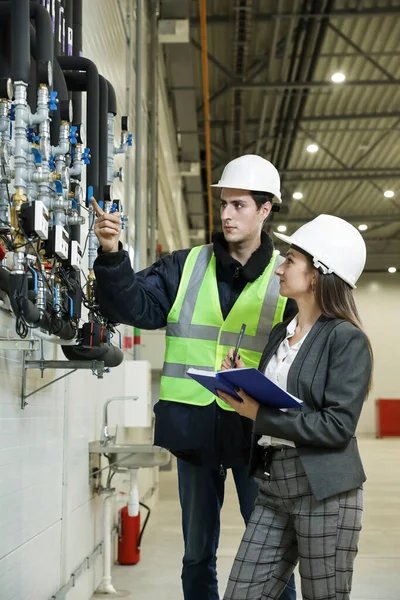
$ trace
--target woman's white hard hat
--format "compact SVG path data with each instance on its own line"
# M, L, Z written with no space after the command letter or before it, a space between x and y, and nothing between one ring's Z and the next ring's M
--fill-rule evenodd
M273 194L275 198L273 203L281 204L280 176L277 170L273 164L260 156L251 154L241 156L229 162L225 167L220 180L217 184L213 184L211 187L249 190L250 191L267 192Z
M357 229L345 220L331 215L322 214L300 228L292 235L288 236L274 231L275 236L289 244L305 251L313 257L314 266L325 274L334 273L353 288L361 274L364 268L366 260L366 247L364 239Z

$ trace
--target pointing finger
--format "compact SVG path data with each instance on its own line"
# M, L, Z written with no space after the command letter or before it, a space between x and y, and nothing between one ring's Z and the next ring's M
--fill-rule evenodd
M103 210L100 207L94 197L92 197L91 200L95 213L97 216L98 217L102 216L105 214Z

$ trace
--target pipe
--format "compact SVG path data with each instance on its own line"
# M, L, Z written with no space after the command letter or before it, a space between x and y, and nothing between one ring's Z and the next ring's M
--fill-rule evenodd
M117 113L117 103L115 90L112 84L107 80L106 80L108 88L108 113L112 113L115 116ZM131 95L130 97L129 101L131 99Z
M136 133L135 154L135 246L134 265L135 271L139 271L141 267L141 261L142 227L142 144L143 112L142 101L143 79L142 73L143 53L143 15L144 9L143 4L143 0L136 0L136 99L136 118L135 129Z
M61 0L54 0L54 14L52 15L52 19L54 24L53 31L53 39L54 55L58 56L62 55L61 34Z
M15 0L12 2L11 25L11 51L12 77L14 82L21 81L25 83L29 83L30 69L30 48L29 44L30 34L30 15L29 0Z
M99 126L99 190L97 199L104 200L105 187L107 183L107 167L108 145L108 96L109 90L107 81L101 74L99 77Z
M151 48L152 52L151 63L150 119L150 156L149 160L150 168L150 264L156 262L156 256L158 225L158 71L159 53L158 30L159 8L159 0L153 0L152 4L151 25Z
M83 21L82 0L69 0L72 2L73 24L72 55L78 57L82 57L82 25ZM74 116L74 124L80 125L82 122L82 101L81 94L73 93L72 97Z
M35 330L31 330L32 336L38 338L42 340L56 345L71 346L77 346L77 340L76 338L69 340L61 339L57 337L44 333L38 329L33 329Z
M64 73L68 89L74 89L73 80L79 81L80 71L86 72L86 79L85 88L87 92L86 102L87 108L87 144L90 149L91 157L90 163L87 167L87 187L93 186L93 195L98 198L99 184L99 75L96 65L88 59L81 57L58 57L58 61ZM90 199L89 192L86 197L87 206Z
M90 361L95 360L102 360L107 368L119 366L123 361L124 356L122 350L118 347L113 345L96 348L86 348L79 346L61 346L64 354L68 360L86 360Z
M208 221L209 235L209 239L211 242L213 229L213 210L211 184L212 184L211 153L210 113L209 106L209 89L208 66L207 31L206 0L199 0L200 10L201 53L202 55L202 68L203 90L204 123L205 133L206 172L207 190Z
M73 0L65 0L65 15L66 37L66 45L64 54L68 56L73 56Z
M131 123L132 111L131 107L132 103L133 69L133 51L132 10L132 0L126 0L126 15L127 37L126 68L126 83L125 106L125 113L128 117L129 122ZM131 226L130 222L132 202L132 186L131 151L128 145L125 155L125 168L124 191L124 201L125 205L124 209L125 213L128 217L125 221L126 250L131 257ZM135 197L136 199L136 190Z
M113 526L112 519L112 506L113 494L108 494L104 500L104 515L103 524L104 528L103 533L104 537L103 544L103 579L97 591L104 594L115 594L117 593L112 584L111 570L112 552L112 544L111 542Z

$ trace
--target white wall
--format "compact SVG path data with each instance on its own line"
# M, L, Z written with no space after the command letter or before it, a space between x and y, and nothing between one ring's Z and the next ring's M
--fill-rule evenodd
M98 381L87 371L78 372L32 397L24 412L20 408L21 376L21 353L0 350L0 600L49 600L69 579L72 572L88 556L102 539L102 497L92 497L89 486L88 443L99 438L102 408L105 398L113 395L108 381ZM95 62L101 74L112 82L116 91L119 115L116 121L115 142L119 145L119 123L121 115L126 114L125 99L125 56L126 42L123 23L115 2L108 0L84 0L84 55ZM163 135L160 140L161 166L159 177L161 215L173 214L171 221L176 229L160 220L160 235L165 242L164 251L188 245L186 214L182 199L175 137L165 90L163 63L160 58L160 126ZM100 581L102 572L101 555L92 568L81 575L66 596L67 600L88 600ZM141 497L145 496L150 505L155 502L158 473L155 468L139 471L139 488ZM119 431L124 441L152 442L152 429ZM28 388L32 390L60 375L62 371L46 371L43 381L35 370L28 373ZM0 337L15 337L13 318L5 311L0 309ZM45 358L64 358L54 347L45 343ZM113 479L118 490L127 489L122 477ZM123 189L117 182L116 197L122 197ZM124 157L117 157L116 168L124 165ZM135 223L131 206L131 224Z
M356 301L365 330L371 341L374 354L374 384L370 395L364 406L359 423L358 434L375 435L376 431L376 398L400 398L400 379L397 318L400 304L400 279L398 273L394 274L377 273L379 274L366 274L361 277L355 295Z

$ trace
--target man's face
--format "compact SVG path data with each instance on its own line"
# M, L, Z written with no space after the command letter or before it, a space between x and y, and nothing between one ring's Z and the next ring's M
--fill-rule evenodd
M229 243L240 243L260 236L263 223L268 216L271 210L271 202L264 203L259 210L253 198L248 190L223 188L221 193L220 208L221 220L225 239Z

